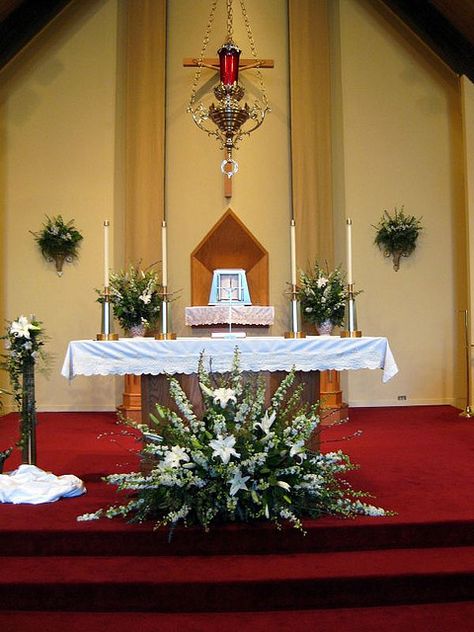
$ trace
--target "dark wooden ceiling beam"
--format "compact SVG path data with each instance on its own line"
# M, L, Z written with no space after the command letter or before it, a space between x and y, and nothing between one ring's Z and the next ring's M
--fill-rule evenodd
M2 2L2 8L6 14L0 23L0 68L2 68L36 35L73 0L23 0L12 2Z
M441 4L435 7L436 3L429 0L380 0L387 6L404 22L458 75L465 75L474 81L474 32L470 38L467 29L463 34L441 11ZM471 16L474 11L471 4ZM456 2L452 0L452 8Z

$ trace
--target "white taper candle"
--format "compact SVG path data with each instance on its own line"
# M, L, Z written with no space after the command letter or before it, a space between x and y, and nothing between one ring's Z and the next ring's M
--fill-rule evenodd
M167 287L168 283L167 258L167 227L166 222L164 219L162 222L162 283L163 287Z
M295 220L291 218L290 229L290 249L291 271L291 283L293 286L296 285L296 239L295 224Z
M347 284L351 285L353 283L352 266L352 219L348 218L346 220L346 250L347 280Z
M109 232L110 220L104 220L104 269L104 287L109 287Z

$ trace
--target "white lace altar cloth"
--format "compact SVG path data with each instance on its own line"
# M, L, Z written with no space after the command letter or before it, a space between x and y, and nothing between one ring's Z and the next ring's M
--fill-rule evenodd
M342 338L335 336L315 336L302 339L286 339L282 337L248 337L239 339L187 338L179 338L175 340L156 340L152 338L124 339L117 341L73 341L69 343L61 374L69 380L79 375L91 376L96 375L189 374L196 373L200 353L205 354L205 363L210 370L217 373L227 371L231 368L235 349L239 349L241 369L245 371L290 371L293 367L298 371L328 370L383 369L382 381L387 382L399 371L386 338L380 337Z
M49 472L46 472L34 465L22 464L15 471L5 474L0 474L0 502L18 504L37 504L54 502L63 497L72 497L84 494L86 489L82 481L74 475L65 475L57 476Z
M270 306L255 306L233 305L229 309L228 305L223 304L214 306L194 306L185 308L185 324L189 326L210 325L229 324L229 317L233 325L251 325L268 326L274 324L274 307Z

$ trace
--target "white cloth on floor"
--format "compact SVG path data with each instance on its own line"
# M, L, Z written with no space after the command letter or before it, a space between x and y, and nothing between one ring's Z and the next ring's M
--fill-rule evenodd
M0 474L0 503L27 504L38 504L56 501L62 497L72 497L84 494L86 490L83 482L77 477L73 475L66 475L56 476L50 472L46 472L34 465L22 464L15 470L6 474Z

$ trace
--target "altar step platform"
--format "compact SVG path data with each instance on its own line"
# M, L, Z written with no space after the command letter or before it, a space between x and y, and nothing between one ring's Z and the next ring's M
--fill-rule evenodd
M88 494L46 505L0 505L0 629L5 632L101 630L155 632L182 631L336 630L441 631L470 629L474 612L474 426L450 406L352 409L349 423L323 430L322 450L341 449L362 467L349 475L353 486L374 493L374 503L398 512L394 517L345 519L327 518L305 522L306 536L288 527L278 531L270 524L217 526L206 534L201 528L176 528L170 543L167 530L153 531L151 524L131 525L117 519L77 523L76 517L118 500L114 489L100 480L105 474L137 468L137 443L133 436L123 435L112 413L39 413L37 465L58 475L73 473L85 482ZM17 423L14 414L0 419L1 446L16 437ZM18 466L18 454L7 461L8 470Z

